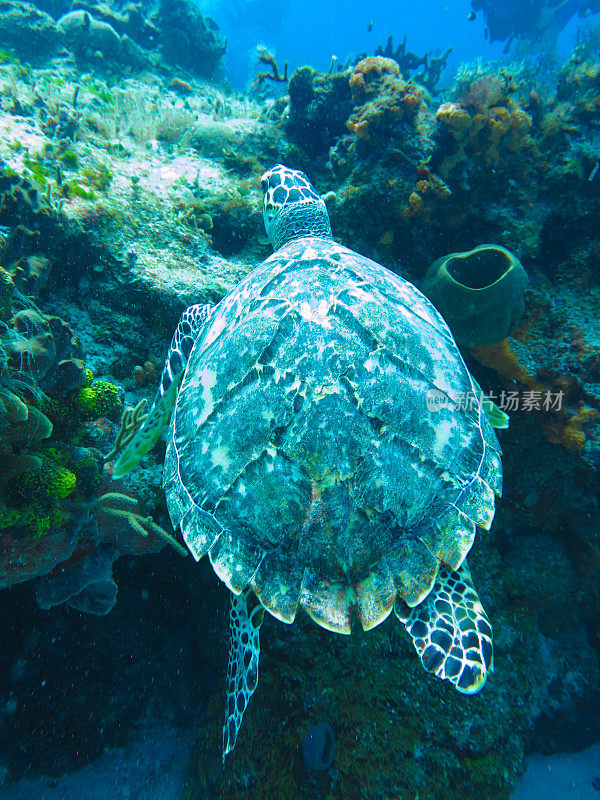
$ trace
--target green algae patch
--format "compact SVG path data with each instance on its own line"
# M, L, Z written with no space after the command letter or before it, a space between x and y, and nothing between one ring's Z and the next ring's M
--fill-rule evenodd
M61 164L67 168L72 169L77 169L79 162L79 158L77 154L74 150L66 150L60 154L59 159Z
M71 197L86 200L95 200L98 196L90 189L85 187L80 183L74 180L70 180L63 183L60 192L60 196L64 198L69 198Z
M0 535L5 532L16 538L23 538L38 539L47 534L55 527L62 525L66 519L66 515L58 508L48 509L32 504L19 507L7 507L0 503Z
M53 527L61 525L67 519L61 507L62 501L70 497L75 493L77 485L76 475L56 458L54 450L50 449L37 452L37 463L19 474L18 480L9 482L11 476L6 476L6 486L2 486L4 499L0 499L0 534L6 532L17 538L31 538L36 539L49 533Z
M84 424L98 418L105 417L117 423L122 415L123 407L119 388L108 381L100 380L95 380L90 370L86 370L86 385L79 389L64 393L58 397L44 400L43 410L54 425L54 435L57 440L66 440L77 443L81 441Z
M76 485L76 476L66 468L56 463L52 457L44 455L42 459L42 466L37 470L32 469L20 476L18 484L14 490L14 496L25 501L30 500L47 507L51 506L58 500L67 498L74 492Z
M99 191L104 192L108 189L113 179L113 175L105 164L96 169L86 168L82 170L82 174L88 184Z
M106 381L94 381L93 385L84 387L78 391L74 398L76 407L81 413L83 419L91 419L103 416L113 419L117 417L122 411L122 403L119 398L117 387Z
M208 718L199 731L186 797L202 800L218 796L239 800L262 800L267 797L289 800L313 797L349 800L382 800L394 798L434 800L508 800L517 765L522 757L522 739L510 729L515 720L510 709L498 720L498 693L491 691L468 699L424 672L401 625L393 617L374 630L341 637L317 627L300 612L292 626L283 626L267 616L262 632L259 686L246 712L236 745L221 770L221 729L225 697L222 680L214 676L215 689L208 706ZM309 771L303 763L301 740L314 724L328 722L336 733L335 756L331 769L323 772ZM224 629L213 648L226 654ZM217 593L226 603L226 592Z

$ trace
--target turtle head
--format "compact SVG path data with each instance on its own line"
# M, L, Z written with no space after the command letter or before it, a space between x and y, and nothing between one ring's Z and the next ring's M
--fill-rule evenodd
M266 232L275 251L291 240L306 236L314 236L326 238L332 237L328 213L325 204L304 173L277 164L263 174L261 181L264 194L263 214Z

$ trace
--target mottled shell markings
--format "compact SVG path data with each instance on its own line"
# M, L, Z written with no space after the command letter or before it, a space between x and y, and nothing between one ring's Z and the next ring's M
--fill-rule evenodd
M303 174L278 165L263 176L265 225L276 252L250 273L214 309L192 345L177 401L164 465L168 510L196 558L208 553L215 572L237 596L233 606L236 649L230 659L230 707L225 728L224 753L232 749L245 705L257 684L259 607L248 599L255 594L263 608L284 622L292 623L300 605L323 628L348 634L357 623L368 631L394 611L410 633L425 668L452 682L461 693L479 691L492 667L491 628L472 585L465 559L475 536L476 525L489 527L494 513L494 493L501 490L500 447L478 400L470 411L457 403L475 387L445 322L415 287L372 261L332 241L325 204ZM442 395L438 405L426 401L431 390ZM252 673L244 694L240 687L248 670Z

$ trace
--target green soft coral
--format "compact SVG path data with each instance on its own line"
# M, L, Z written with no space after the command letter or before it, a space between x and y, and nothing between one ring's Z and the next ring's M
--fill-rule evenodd
M77 392L75 398L76 408L88 419L92 419L103 416L111 418L119 416L122 411L122 403L118 395L118 390L116 386L106 381L94 381L91 386L84 387Z
M76 488L76 475L65 467L59 465L52 459L42 453L42 466L37 469L32 469L21 475L13 494L18 499L25 502L36 502L47 508L52 506L57 502L70 496Z
M14 536L37 539L49 533L52 527L61 525L66 519L65 514L58 508L47 510L37 505L25 505L21 507L7 507L0 504L0 534L6 532Z
M5 532L24 538L38 538L50 532L53 527L61 525L65 521L66 517L61 508L62 501L71 496L77 490L77 479L75 474L60 462L62 453L52 448L37 454L36 462L30 463L29 468L19 474L19 479L11 486L10 499L5 494L4 503L0 502L0 532Z
M56 438L68 439L73 442L80 440L83 432L83 424L100 417L106 417L115 422L119 420L123 409L123 403L119 396L119 388L108 381L95 380L91 370L86 370L86 384L83 388L69 392L55 399L49 400L44 404L44 411L54 424Z

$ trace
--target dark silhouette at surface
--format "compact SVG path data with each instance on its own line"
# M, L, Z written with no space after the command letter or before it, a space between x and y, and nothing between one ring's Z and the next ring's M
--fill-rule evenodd
M496 0L472 0L471 6L475 12L483 11L486 28L486 36L489 41L506 41L506 51L514 40L525 40L532 42L553 44L560 32L574 16L584 17L600 11L600 0L504 0L500 3Z

